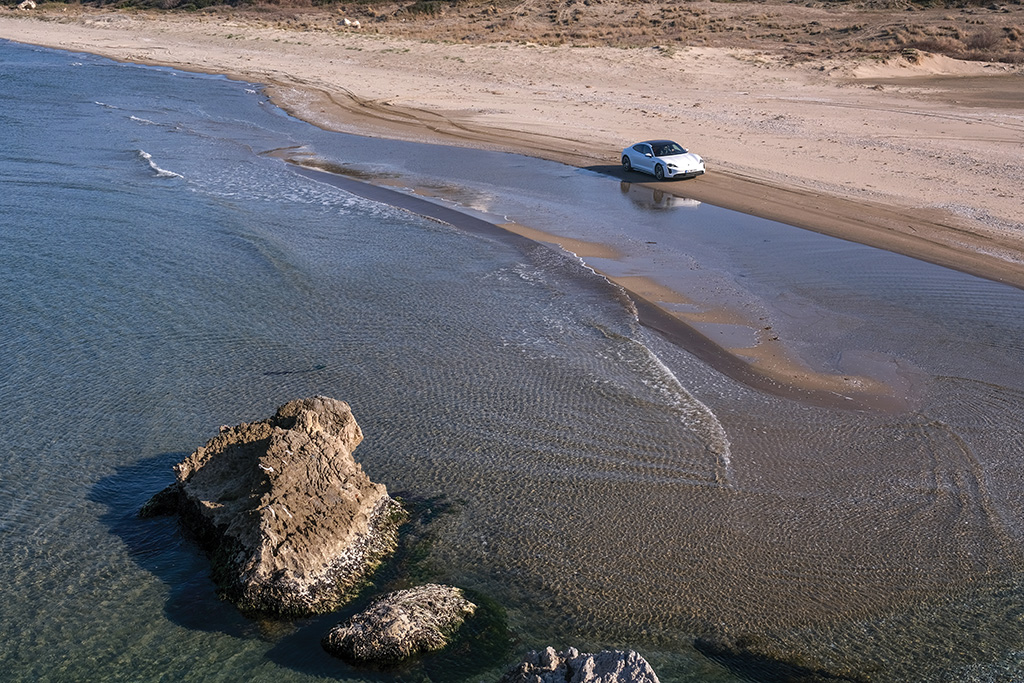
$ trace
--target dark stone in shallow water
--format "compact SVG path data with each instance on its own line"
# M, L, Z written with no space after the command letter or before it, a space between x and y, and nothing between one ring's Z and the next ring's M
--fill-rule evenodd
M520 664L510 669L501 679L499 683L659 683L659 679L647 661L635 651L623 651L605 650L595 654L581 653L573 647L559 653L549 646L545 651L531 651Z
M330 653L352 663L366 663L387 664L397 662L413 655L442 649L448 645L452 636L461 626L466 618L474 613L478 606L467 600L460 589L437 584L427 584L410 589L397 591L376 598L367 609L334 627L322 640L322 646Z
M736 674L755 683L867 683L868 679L855 674L830 671L824 667L808 662L802 662L793 657L784 657L765 653L770 647L751 638L702 637L697 639L694 644L697 650L709 658L720 663Z
M315 397L286 403L269 419L222 428L220 433L175 467L176 482L155 496L139 513L145 515L175 512L210 554L213 576L225 596L246 612L296 616L331 611L348 600L362 581L397 544L397 527L405 516L400 505L388 496L384 485L371 482L351 454L363 437L347 403L324 397Z

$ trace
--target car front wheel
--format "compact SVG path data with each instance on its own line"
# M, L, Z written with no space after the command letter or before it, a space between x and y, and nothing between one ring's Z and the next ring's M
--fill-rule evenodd
M656 165L654 174L656 179L660 181L664 179L664 168L660 165Z
M631 162L627 156L623 156L622 159L621 164L624 171L628 172L632 170Z

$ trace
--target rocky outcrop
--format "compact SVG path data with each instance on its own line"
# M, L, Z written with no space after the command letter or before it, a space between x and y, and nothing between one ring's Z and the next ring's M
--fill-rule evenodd
M581 653L573 647L559 653L550 647L543 651L531 651L522 663L511 669L502 677L500 683L659 683L659 679L647 661L635 651L623 651L605 650L595 654Z
M412 655L442 649L467 618L475 612L477 606L465 598L461 589L437 584L429 584L410 589L392 592L375 599L367 609L334 627L322 640L322 646L330 653L352 663L368 663L385 664L397 662Z
M225 595L244 611L295 616L326 612L344 603L363 578L397 545L397 527L404 516L400 505L388 496L384 485L371 482L351 454L363 437L347 403L324 397L315 397L286 403L269 419L222 428L220 433L175 467L176 483L154 497L142 511L143 516L174 511L210 553L213 575Z

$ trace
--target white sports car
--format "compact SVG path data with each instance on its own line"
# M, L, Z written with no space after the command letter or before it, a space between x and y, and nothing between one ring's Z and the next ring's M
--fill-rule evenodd
M637 143L623 150L621 161L624 171L636 170L654 175L658 180L675 177L695 177L705 173L705 162L700 156L687 150L675 142L667 140L652 140Z

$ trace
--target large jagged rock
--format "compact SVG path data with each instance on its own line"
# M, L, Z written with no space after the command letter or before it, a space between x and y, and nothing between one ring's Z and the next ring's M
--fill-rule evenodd
M385 664L397 662L412 655L441 649L448 645L451 637L476 609L476 605L466 599L462 591L454 587L436 584L428 584L410 589L392 592L375 599L367 609L334 627L322 640L322 646L330 653L352 663L369 663Z
M175 467L176 482L152 499L140 514L179 513L183 522L210 553L214 578L225 596L247 612L296 616L330 611L346 601L362 581L397 545L397 528L404 516L401 506L387 495L386 486L371 482L351 453L362 440L362 433L347 403L320 396L285 403L270 419L221 428L221 432Z
M508 671L499 683L659 683L659 679L647 661L635 651L604 650L596 654L581 653L573 647L558 653L549 646L545 651L531 651L522 662Z

